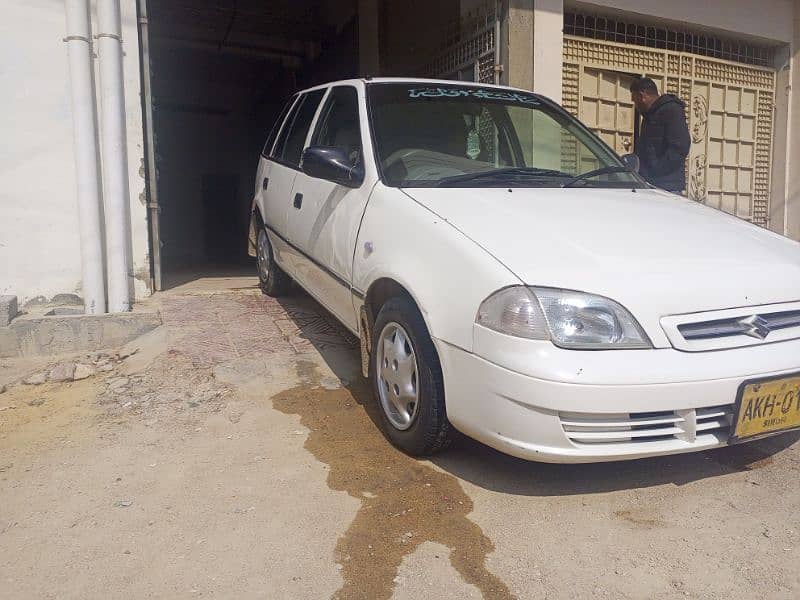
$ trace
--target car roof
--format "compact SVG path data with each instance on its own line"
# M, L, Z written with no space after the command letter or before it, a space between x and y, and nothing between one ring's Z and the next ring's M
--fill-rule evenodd
M476 82L452 80L427 78L393 77L366 77L334 81L321 84L298 91L297 93L304 93L315 90L322 89L338 85L376 84L385 83L409 83L431 85L457 85L465 87L482 88L491 88L531 94L541 97L542 96L532 91L514 87Z

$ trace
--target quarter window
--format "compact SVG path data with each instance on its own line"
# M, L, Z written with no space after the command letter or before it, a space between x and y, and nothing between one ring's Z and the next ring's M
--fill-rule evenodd
M281 127L280 132L275 143L271 149L270 157L277 159L279 159L283 152L283 148L285 147L287 138L291 129L298 110L304 99L301 97L292 105L291 109Z
M273 126L265 143L262 153L264 157L270 156L271 151L283 123L286 119L287 114L294 103L296 99L296 94L287 102Z
M362 146L359 120L358 99L357 90L350 86L339 86L333 88L322 110L315 133L312 139L312 145L335 147L344 151L348 156L352 164L360 163Z

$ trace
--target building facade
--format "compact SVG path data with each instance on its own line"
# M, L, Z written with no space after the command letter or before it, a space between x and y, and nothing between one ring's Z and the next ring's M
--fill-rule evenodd
M131 299L140 299L179 280L184 273L215 272L246 266L244 226L258 147L285 97L295 89L323 80L362 75L426 75L506 84L540 92L563 104L621 154L634 148L637 117L627 89L632 78L644 74L686 102L692 145L687 167L688 197L800 241L800 0L674 0L609 0L586 2L559 0L444 0L440 2L339 0L320 3L205 0L120 0L129 206L125 245ZM73 122L63 5L46 0L8 0L3 6L0 113L6 138L0 169L0 294L16 294L22 302L66 292L83 294ZM104 106L98 93L98 136L102 136ZM219 257L241 255L234 266Z

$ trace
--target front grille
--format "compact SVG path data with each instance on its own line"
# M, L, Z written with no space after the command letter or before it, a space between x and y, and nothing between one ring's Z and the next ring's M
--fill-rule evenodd
M600 413L560 413L559 417L565 434L575 444L632 444L668 440L678 440L693 443L699 435L715 434L721 442L727 439L732 419L733 405L723 405L712 407L672 411L604 414Z
M660 321L664 332L675 349L690 352L700 352L729 349L796 340L800 339L800 301L712 311L700 313L663 316Z
M796 327L800 327L800 310L777 312L699 322L682 324L677 327L683 337L688 341L713 339L744 335L761 339L766 339L772 331L777 331Z

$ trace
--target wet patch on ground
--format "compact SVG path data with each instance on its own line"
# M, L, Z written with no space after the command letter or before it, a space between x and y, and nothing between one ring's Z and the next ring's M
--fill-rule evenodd
M638 510L619 510L614 512L614 515L618 518L628 522L637 527L645 529L653 529L667 526L666 523L660 519L648 514L646 511Z
M494 550L492 542L467 516L474 506L455 477L437 470L400 452L385 439L378 428L376 410L367 384L360 381L349 388L332 390L319 387L303 386L280 394L273 398L274 407L284 413L299 415L303 425L311 430L304 447L329 467L328 485L332 490L343 491L362 502L356 517L337 544L336 557L345 583L333 597L344 599L390 599L402 559L428 540L449 547L451 564L467 582L477 587L485 598L502 599L514 597L503 582L489 572L485 564L487 555Z

